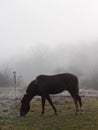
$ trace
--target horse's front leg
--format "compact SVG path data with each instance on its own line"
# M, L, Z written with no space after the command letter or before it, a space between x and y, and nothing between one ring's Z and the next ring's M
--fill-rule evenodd
M54 105L53 104L53 103L49 95L48 94L47 99L49 103L52 107L55 113L55 115L57 115L57 111Z
M42 116L44 114L45 106L45 102L46 98L42 96L41 98L42 100L42 111L40 116Z

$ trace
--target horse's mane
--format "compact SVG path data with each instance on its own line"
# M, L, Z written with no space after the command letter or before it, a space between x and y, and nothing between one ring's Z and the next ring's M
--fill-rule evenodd
M31 93L31 92L36 85L35 82L35 80L33 80L28 86L26 90L26 93Z

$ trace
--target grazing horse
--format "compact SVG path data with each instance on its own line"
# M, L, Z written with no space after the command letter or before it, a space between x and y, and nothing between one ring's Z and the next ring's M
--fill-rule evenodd
M75 113L76 115L79 110L78 107L78 101L81 109L81 114L82 112L82 106L81 97L79 95L79 86L78 79L75 75L67 73L62 73L64 74L53 75L47 76L49 75L40 75L28 85L26 92L26 93L21 101L20 116L25 116L28 112L30 108L30 102L33 97L37 95L41 96L42 102L42 110L41 115L44 114L45 102L46 98L47 99L49 103L52 107L55 113L55 115L57 115L57 111L55 107L52 102L51 98L50 98L49 94L57 94L63 92L65 90L66 90L70 93L74 100L76 108L76 112Z

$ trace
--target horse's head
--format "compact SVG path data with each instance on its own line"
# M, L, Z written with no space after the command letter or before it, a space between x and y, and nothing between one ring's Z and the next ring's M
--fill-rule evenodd
M20 116L25 116L28 112L30 108L30 104L28 103L30 103L29 99L29 95L27 94L26 93L21 101Z
M33 81L29 84L27 88L26 93L21 101L20 115L21 116L25 116L28 112L30 108L30 102L33 97L36 96L37 92L37 85L35 84L35 80Z

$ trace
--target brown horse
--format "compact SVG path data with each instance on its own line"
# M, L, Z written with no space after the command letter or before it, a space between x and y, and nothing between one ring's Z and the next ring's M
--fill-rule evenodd
M44 114L45 100L47 99L50 104L52 107L55 113L55 115L57 115L57 111L55 107L52 102L51 98L50 98L49 94L57 94L63 92L65 90L66 90L70 93L74 100L76 108L76 112L75 113L76 115L79 110L78 107L78 101L81 109L81 114L82 112L82 106L81 97L79 95L79 88L78 79L75 75L67 73L63 73L65 74L51 75L52 76L42 75L38 76L36 79L29 84L25 94L21 102L20 114L21 116L25 116L28 112L30 108L30 102L33 97L37 95L41 96L42 102L42 110L41 115Z

